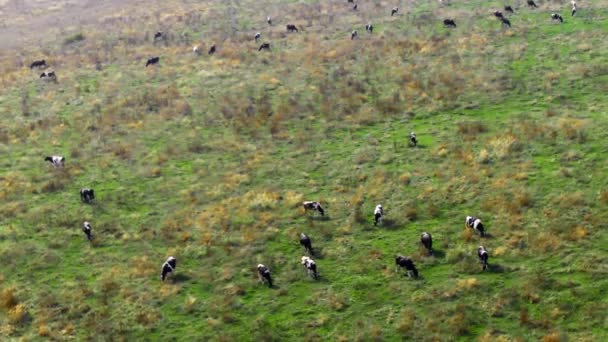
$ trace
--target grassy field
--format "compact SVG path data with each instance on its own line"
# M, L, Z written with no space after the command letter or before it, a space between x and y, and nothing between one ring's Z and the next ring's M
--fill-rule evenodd
M356 13L346 1L182 1L122 2L119 10L103 7L78 21L47 29L46 39L34 38L41 28L28 21L39 13L3 5L0 15L23 32L18 46L0 50L0 283L0 334L3 340L196 341L382 340L601 341L608 339L608 177L605 172L608 135L608 2L597 0L580 3L578 16L571 18L569 1L539 2L538 10L517 5L508 30L491 14L505 4L495 1L465 1L441 7L437 2L360 2ZM321 277L317 282L307 278L299 261L304 252L297 240L301 231L311 236ZM422 277L414 280L394 271L395 254L412 255ZM58 83L41 83L28 63L44 57L58 76ZM489 234L484 239L464 229L465 215L480 216ZM160 266L170 254L179 260L174 279L160 283ZM271 289L257 283L256 264L268 264L277 285ZM319 200L327 211L325 218L303 215L302 200ZM435 254L427 257L418 242L422 231L433 233ZM84 186L94 188L97 197L92 205L82 204L77 191ZM42 157L55 154L67 157L65 169L53 169ZM372 212L380 202L387 212L383 226L373 227ZM482 272L476 252L481 244L490 252L489 269ZM259 30L272 51L258 52L252 36ZM89 245L80 228L84 220L92 222L94 241ZM55 2L45 25L59 13L77 8ZM193 44L205 51L216 43L217 55L192 54ZM410 131L418 133L419 147L407 145ZM564 24L551 23L551 12L562 12ZM159 65L144 68L146 58L161 56ZM453 18L459 27L444 29L442 19ZM295 23L302 32L286 33L286 23ZM153 33L163 30L167 38L154 42ZM369 20L375 25L373 35L364 31ZM390 8L400 5L399 15L390 17ZM273 27L265 24L267 14L274 18ZM359 31L359 38L350 41L351 30Z

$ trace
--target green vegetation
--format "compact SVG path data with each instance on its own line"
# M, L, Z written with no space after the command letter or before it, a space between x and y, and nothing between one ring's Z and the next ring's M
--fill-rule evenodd
M547 2L534 11L521 6L511 18L512 29L504 29L491 13L505 4L495 1L469 1L442 7L436 2L401 7L399 16L390 17L391 2L361 2L356 13L346 1L217 1L173 1L128 8L75 29L87 35L79 44L62 45L69 33L50 39L44 47L23 46L0 57L0 261L0 336L10 339L145 340L287 341L292 340L481 340L599 341L608 339L608 260L606 146L608 119L608 11L601 0L587 2L572 19L565 4ZM297 242L300 231L311 235L321 278L316 282L306 277L299 260L304 252ZM41 83L20 56L45 59L58 75L58 84ZM422 276L416 281L394 271L395 254L412 255ZM481 216L490 236L482 239L463 228L465 215ZM177 273L172 281L159 282L160 265L170 254L178 258ZM300 202L318 199L326 209L327 219L303 215ZM257 282L255 265L269 265L277 288L270 289ZM435 256L428 258L418 242L421 231L433 233ZM489 271L482 272L475 251L483 244L490 252ZM65 155L67 167L56 170L42 160L45 155ZM81 204L78 192L81 187L93 187L97 197L92 205ZM372 211L381 202L387 215L383 226L373 227ZM253 36L259 30L272 47L270 52L258 52ZM214 56L192 54L192 45L200 45L203 52L214 43L219 47ZM89 244L80 229L84 220L92 222L94 242ZM562 11L565 24L551 23L549 12ZM409 131L417 132L421 146L408 146ZM144 67L147 57L161 56L159 66ZM303 28L301 33L285 33L286 22ZM455 18L457 29L442 27L443 18ZM154 43L153 33L162 28L166 39ZM372 35L362 29L370 19L376 26ZM350 30L359 29L359 39L350 41ZM272 28L265 23L266 14L275 18Z

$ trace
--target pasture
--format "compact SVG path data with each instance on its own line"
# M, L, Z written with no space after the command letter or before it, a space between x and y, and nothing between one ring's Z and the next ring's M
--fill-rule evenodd
M367 341L374 340L599 341L608 339L608 195L606 165L608 130L608 8L603 0L579 2L577 16L571 17L568 1L538 1L536 10L514 2L515 13L507 15L513 27L506 29L492 13L508 3L494 1L428 2L359 1L357 12L345 1L167 0L142 5L127 0L115 8L82 2L82 8L54 1L47 17L36 21L41 9L0 2L0 17L6 20L0 37L13 36L0 51L0 297L0 334L3 340L58 340ZM299 260L305 253L298 241L302 231L311 237L320 279L308 278ZM420 275L416 280L395 271L395 255L412 256ZM57 75L57 82L41 82L31 63L42 58ZM481 238L463 226L466 215L481 217L488 236ZM176 273L161 283L161 265L171 255L177 258ZM273 289L258 282L257 264L264 264L272 271ZM324 217L303 213L302 201L319 201L325 210ZM419 241L423 230L432 233L434 256L428 256ZM476 253L481 244L489 251L489 268L483 272ZM79 192L83 187L96 190L93 203L81 203ZM44 156L65 156L65 167L53 168ZM378 203L385 209L382 223L374 227L373 212ZM90 244L82 231L83 221L91 222L93 239ZM76 12L95 9L99 15L73 19ZM564 24L550 20L553 12L562 13ZM454 19L457 28L444 28L445 18ZM417 133L418 146L409 145L410 132ZM146 67L147 59L157 56L160 62ZM271 44L269 51L257 51L264 41ZM287 32L286 24L297 25L299 32ZM163 39L153 39L156 31L163 31ZM374 33L364 30L371 21ZM216 54L205 53L215 44Z

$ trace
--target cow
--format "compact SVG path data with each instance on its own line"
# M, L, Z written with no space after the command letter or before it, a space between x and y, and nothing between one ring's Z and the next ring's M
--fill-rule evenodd
M295 25L291 24L287 24L286 27L287 31L290 32L298 32L298 28Z
M527 0L527 5L530 7L536 8L538 7L536 3L532 0Z
M30 69L43 67L47 67L46 61L43 59L41 60L37 60L31 63L30 68Z
M455 28L456 26L456 24L454 20L452 19L445 19L443 22L444 26L447 27L451 27Z
M365 28L368 33L373 33L373 24L371 23L367 23L369 24L366 24Z
M560 23L563 23L563 18L560 14L556 13L552 13L551 15L552 21L560 21Z
M417 146L418 142L416 134L414 132L410 132L409 139L410 144L415 147Z
M267 267L263 264L258 264L256 268L257 269L259 281L262 283L266 282L271 289L272 287L272 280L271 273L268 267Z
M377 226L379 222L380 223L381 223L383 218L383 208L381 204L379 204L375 207L374 212L374 226Z
M200 55L200 50L199 46L193 46L192 50L196 55Z
M319 202L313 201L305 201L302 203L305 213L309 210L317 211L321 216L324 216L324 210L320 204Z
M261 33L259 32L258 32L254 35L254 39L256 43L261 37Z
M59 156L53 155L55 156L47 156L43 159L46 161L50 162L53 167L56 168L64 167L65 158L61 156Z
M478 249L478 255L480 262L482 265L482 269L485 270L488 266L488 261L489 255L487 251L484 246L479 246Z
M55 72L53 71L45 71L40 75L40 79L44 81L50 81L57 82L57 78Z
M94 190L90 188L82 188L80 191L80 193L81 201L85 203L92 203L92 202L95 197Z
M164 281L169 274L173 274L175 272L176 266L176 258L172 256L170 256L163 264L161 268L161 281L165 282Z
M258 50L258 51L267 50L269 51L270 49L270 43L265 43L261 44Z
M314 254L310 237L304 233L300 233L300 244L306 249L304 250L310 254L312 257Z
M213 55L216 51L216 45L212 45L208 51L208 55Z
M399 9L399 7L393 7L391 11L391 17L398 13Z
M318 276L316 264L314 260L307 256L302 256L301 259L301 264L303 265L307 272L307 274L317 281L318 277Z
M154 36L154 39L155 41L159 39L163 39L164 37L164 35L162 31L157 31Z
M357 30L353 30L351 33L351 40L353 40L357 37L358 33Z
M419 274L412 259L409 257L405 257L401 255L397 255L395 259L396 269L400 268L405 268L409 277L413 277L417 278Z
M575 16L575 15L577 11L577 5L576 1L572 0L571 3L572 5L571 16Z
M499 18L504 18L503 14L501 14L503 13L499 11L495 11L493 14L495 17L501 19Z
M272 25L272 20L270 16L267 16L266 22L267 20L268 25Z
M355 11L357 11L358 7L358 4L356 4L351 8Z
M428 251L429 255L433 255L432 244L432 236L431 234L427 232L423 232L420 239L421 243L427 251Z
M511 6L507 5L504 6L504 11L507 12L512 13L513 15L514 11L513 8Z
M509 19L502 17L504 18L501 18L502 25L505 26L511 27L511 24Z
M465 219L465 224L467 228L469 228L473 229L480 234L481 238L485 236L485 229L480 219L471 216L467 216Z
M82 229L88 240L89 241L91 242L92 240L92 227L90 223L91 222L86 221L83 223L83 227Z
M148 65L153 65L158 63L160 59L160 57L156 56L158 57L149 58L146 63L146 67L150 66Z

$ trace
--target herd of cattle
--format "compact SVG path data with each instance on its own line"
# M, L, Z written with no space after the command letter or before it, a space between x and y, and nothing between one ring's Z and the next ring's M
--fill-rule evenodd
M40 76L41 80L57 82L57 77L54 71L46 70ZM495 11L493 15L500 20L503 26L511 27L511 22L501 11ZM47 68L46 60L37 60L31 63L30 68ZM443 25L448 28L457 28L455 20L450 18L443 19ZM160 60L159 56L147 58L145 66L158 64ZM565 22L563 18L559 13L551 13L551 21ZM157 31L154 35L154 41L162 40L166 37L163 31ZM272 48L269 42L264 42L258 47L258 51L266 50L268 51ZM287 24L286 27L287 32L300 32L295 24ZM575 16L577 12L577 5L576 0L571 0L572 9L570 15ZM503 9L507 13L514 14L515 12L512 6L506 4ZM373 25L371 22L365 25L365 30L369 33L373 33ZM208 55L216 54L217 48L215 44L208 49ZM538 8L538 5L532 0L527 0L527 5L531 8ZM350 34L351 41L358 37L358 30L353 30ZM391 17L398 14L400 7L393 7L391 10ZM261 39L262 35L259 31L254 34L254 41L257 42ZM192 51L197 55L201 54L199 46L193 46ZM358 4L354 4L354 0L347 0L348 3L353 3L353 10L358 10ZM266 21L269 26L273 25L272 17L267 17ZM442 3L445 0L438 0Z

